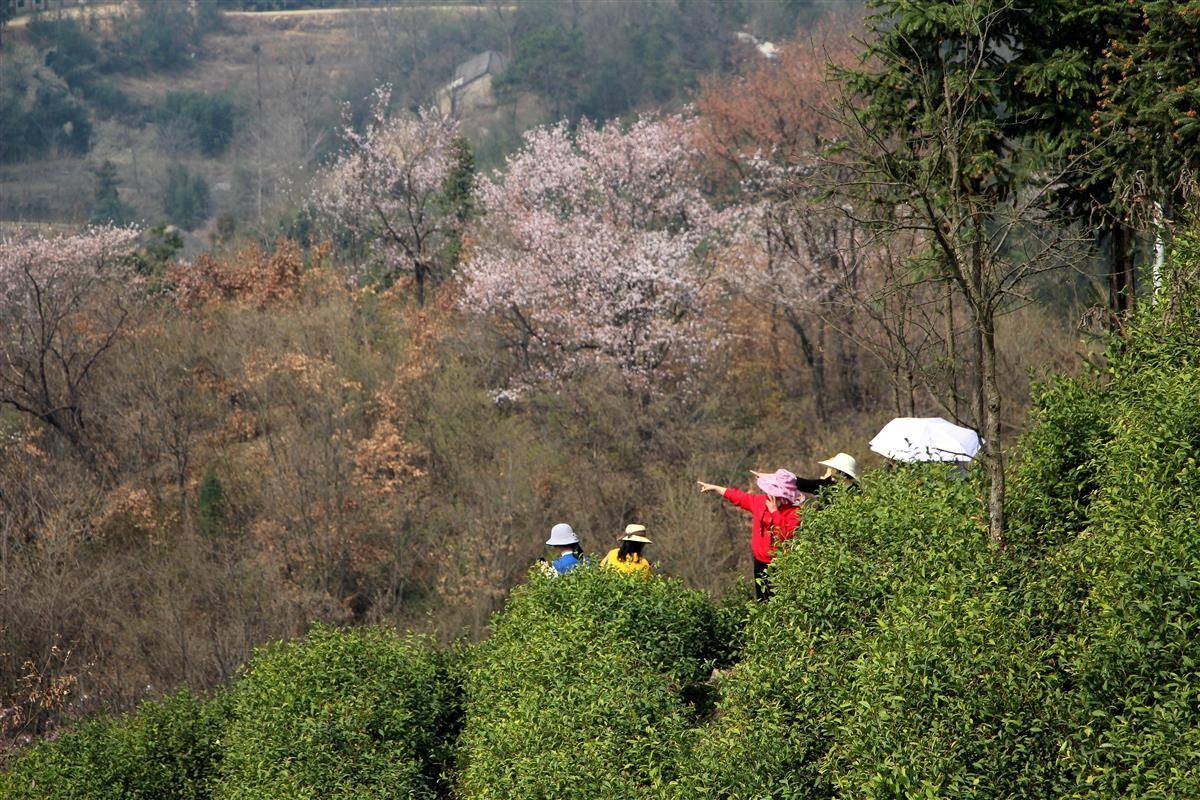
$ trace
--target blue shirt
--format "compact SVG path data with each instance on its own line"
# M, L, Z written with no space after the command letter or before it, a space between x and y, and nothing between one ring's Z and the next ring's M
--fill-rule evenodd
M552 563L553 568L561 575L568 572L583 561L586 561L586 557L582 559L578 558L574 553L568 553L561 556Z

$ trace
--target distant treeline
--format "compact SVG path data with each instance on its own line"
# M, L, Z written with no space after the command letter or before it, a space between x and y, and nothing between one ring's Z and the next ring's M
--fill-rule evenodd
M435 15L405 24L411 58L370 71L368 85L346 85L341 91L350 102L361 101L380 81L394 84L398 103L415 106L431 103L432 91L452 78L456 63L489 48L511 57L497 84L501 99L510 101L523 93L536 95L553 118L604 120L641 108L683 103L704 74L726 71L744 57L747 46L733 34L744 29L764 38L787 38L832 7L810 0L663 2L640 0L618 3L554 4L521 0L505 8L439 0L434 5L479 7L470 19L441 20ZM67 17L44 12L31 17L27 31L36 54L20 54L9 45L11 65L0 78L0 164L65 154L84 155L90 151L93 119L118 116L137 124L161 120L164 111L143 108L118 87L114 79L121 74L180 71L202 52L204 35L220 26L222 10L281 11L315 8L341 8L415 10L405 3L371 3L360 0L200 0L192 10L188 4L142 0L113 23L87 16ZM205 155L218 155L233 134L223 120L221 132L192 131ZM206 122L188 123L187 129L212 127ZM232 109L221 108L215 113L230 119ZM212 110L189 107L208 119ZM856 5L848 0L835 6L849 8Z

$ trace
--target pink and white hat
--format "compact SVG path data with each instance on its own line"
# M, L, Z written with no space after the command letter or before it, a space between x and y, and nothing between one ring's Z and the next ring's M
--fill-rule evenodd
M756 483L760 490L767 494L785 502L794 504L800 496L796 483L796 476L786 469L780 468L773 473L761 475L757 479Z

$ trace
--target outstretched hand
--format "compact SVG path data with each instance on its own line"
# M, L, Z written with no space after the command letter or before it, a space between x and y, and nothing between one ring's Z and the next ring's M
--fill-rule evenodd
M697 483L700 488L701 493L715 492L724 494L725 487L701 481L697 481Z

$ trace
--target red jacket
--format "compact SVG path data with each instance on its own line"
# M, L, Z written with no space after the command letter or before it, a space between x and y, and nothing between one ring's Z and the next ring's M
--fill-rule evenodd
M768 511L766 507L766 494L751 494L729 486L724 493L725 499L737 506L752 513L753 521L751 547L754 558L762 562L771 563L779 542L792 538L795 529L800 521L799 507L792 505L780 505L774 513Z

